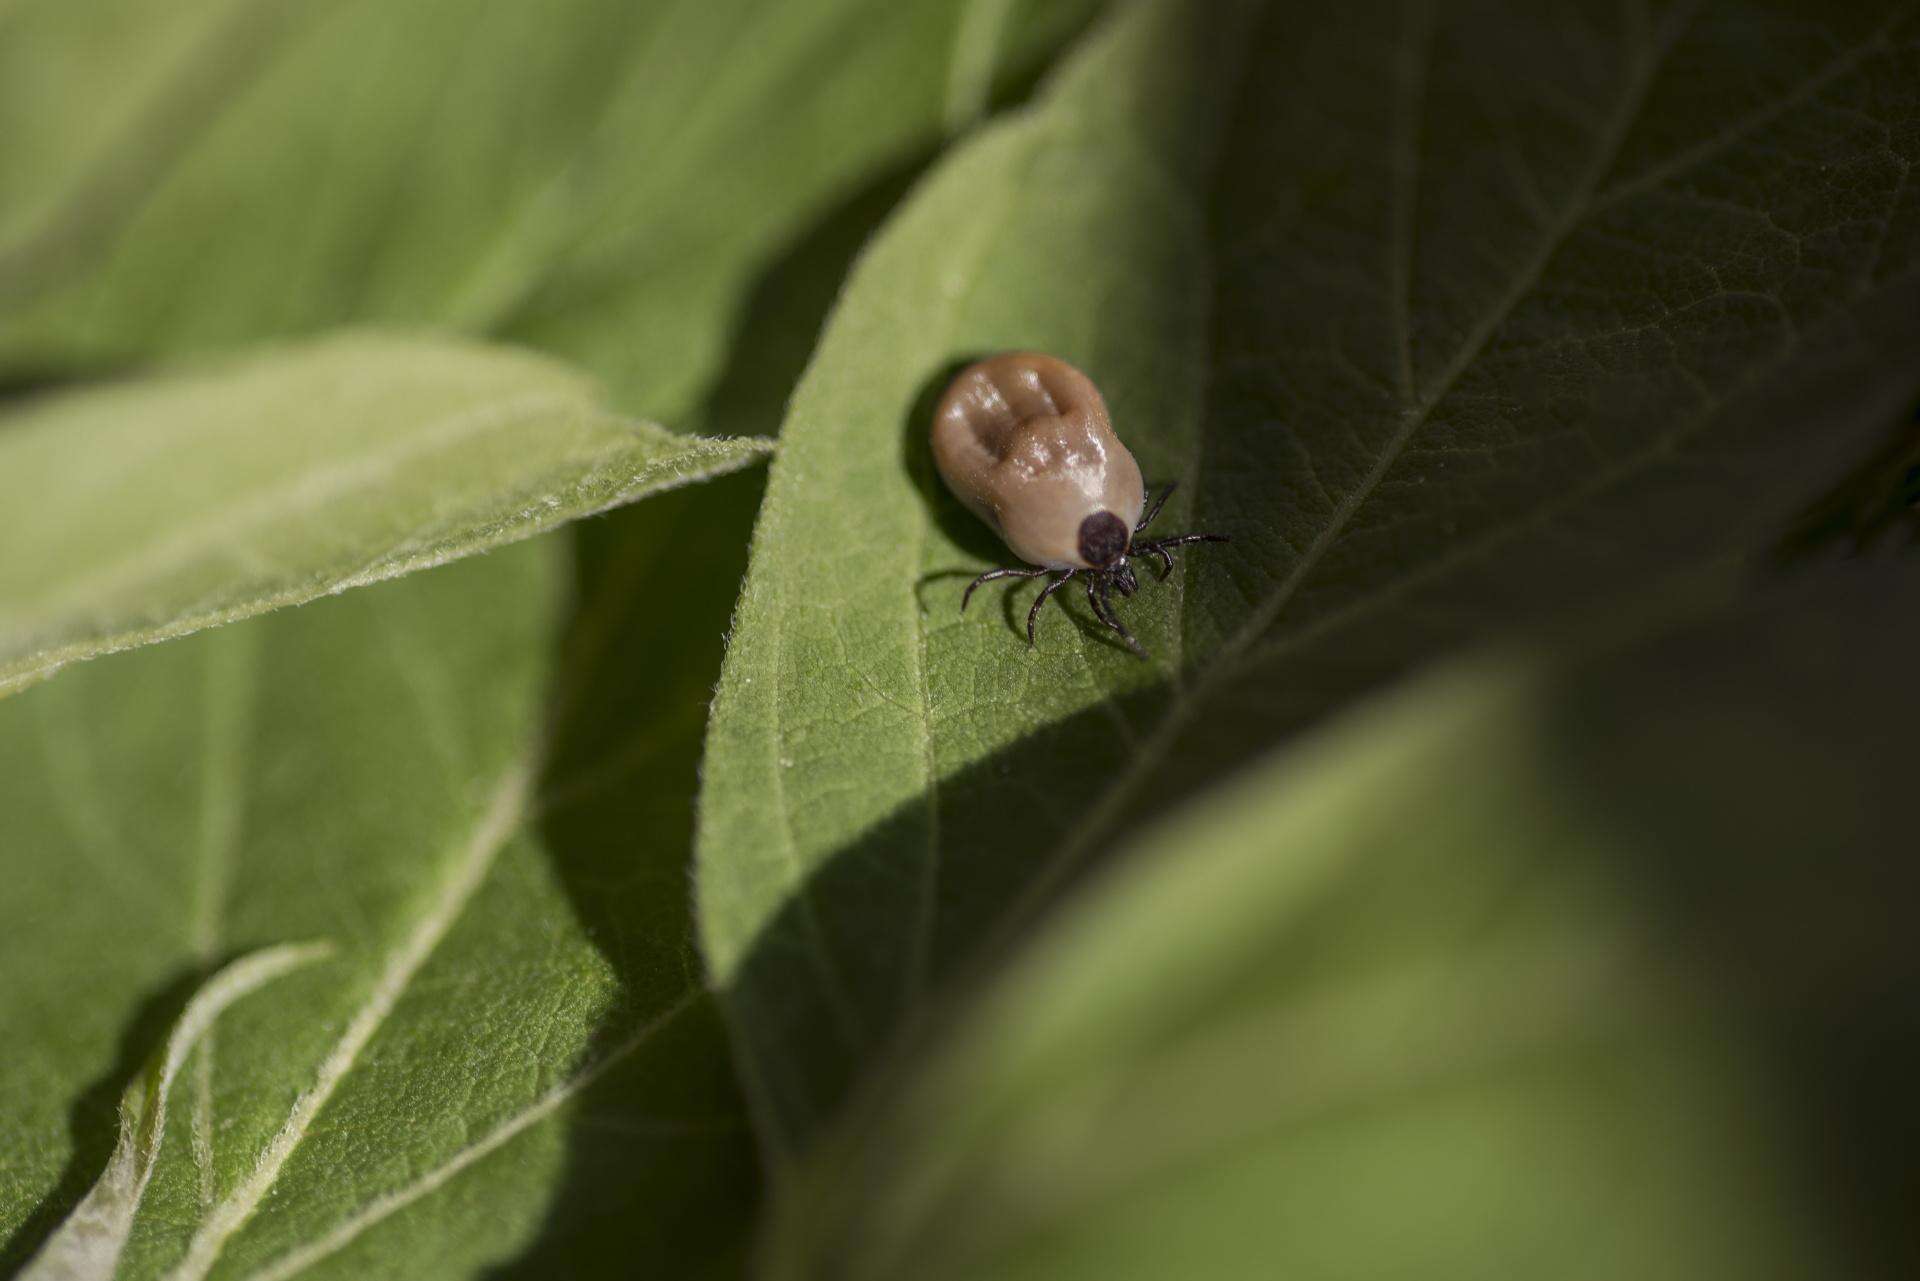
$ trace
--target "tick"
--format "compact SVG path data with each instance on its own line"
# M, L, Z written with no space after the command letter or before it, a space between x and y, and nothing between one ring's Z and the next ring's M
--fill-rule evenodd
M1130 599L1138 585L1128 558L1148 555L1160 561L1162 580L1172 572L1171 550L1199 542L1229 542L1226 534L1196 533L1146 540L1138 537L1158 513L1175 486L1161 488L1150 509L1138 463L1114 432L1103 398L1086 374L1054 356L1012 351L990 357L961 370L940 399L931 431L932 452L942 479L963 504L990 526L1029 567L994 568L972 580L962 597L963 612L976 587L999 578L1050 578L1030 608L1026 627L1031 648L1041 607L1054 592L1083 574L1089 607L1139 658L1148 656L1113 610L1111 591Z

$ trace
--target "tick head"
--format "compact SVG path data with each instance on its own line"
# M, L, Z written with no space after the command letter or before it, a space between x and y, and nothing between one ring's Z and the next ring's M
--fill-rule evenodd
M1109 571L1115 587L1124 598L1132 598L1137 588L1137 580L1129 563L1123 558Z
M1107 569L1122 561L1129 546L1130 539L1127 525L1112 511L1100 510L1086 517L1081 523L1078 533L1078 549L1083 560L1090 566L1097 569Z

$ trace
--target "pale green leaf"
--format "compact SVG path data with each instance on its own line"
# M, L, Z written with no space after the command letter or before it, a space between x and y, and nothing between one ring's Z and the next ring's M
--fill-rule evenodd
M770 448L762 439L692 439L608 413L594 384L566 367L525 352L444 341L353 334L199 370L41 398L0 417L0 692L20 687L70 662L183 634L470 555L656 492L746 466Z
M29 1257L108 1164L118 1097L197 983L226 956L287 937L332 939L336 956L223 1013L176 1083L164 1139L121 1263L120 1277L471 1277L497 1265L538 1276L711 1275L735 1271L758 1178L723 1033L692 949L685 870L701 727L760 482L754 472L678 491L607 518L416 576L86 665L0 704L0 875L0 1018L11 1047L0 1068L0 1267ZM570 544L579 602L565 615Z
M1124 861L1040 936L936 1057L815 1165L773 1244L771 1276L1026 1279L1203 1277L1374 1278L1819 1278L1908 1274L1913 1260L1907 1181L1919 974L1911 941L1911 807L1920 689L1909 677L1920 634L1920 577L1856 572L1571 668L1509 653L1434 675L1316 736L1136 840Z
M721 385L756 384L725 416L766 433L859 234L924 157L1024 79L1099 0L483 0L200 0L168 5L11 0L0 14L0 266L0 378L67 374L356 322L446 325L534 343L582 364L609 386L622 409L683 425ZM773 332L737 332L756 312L769 312Z
M1861 457L1920 389L1920 64L1920 18L1909 5L1690 4L1517 6L1267 3L1247 31L1236 5L1143 0L1081 48L1035 108L950 154L878 238L852 277L786 420L708 743L699 856L703 941L776 1151L809 1134L954 976L1020 930L1077 873L1144 818L1420 661L1540 614L1677 578L1704 590ZM1048 349L1090 371L1151 481L1183 481L1163 525L1229 533L1122 608L1156 661L1134 662L1063 592L1029 654L1016 622L1034 588L993 586L959 615L965 578L1009 556L930 479L924 441L932 398L959 359L1013 347Z

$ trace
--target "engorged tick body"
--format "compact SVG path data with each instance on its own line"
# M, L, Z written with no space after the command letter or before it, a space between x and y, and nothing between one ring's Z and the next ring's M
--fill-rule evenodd
M1204 533L1136 541L1174 489L1169 483L1149 510L1139 465L1114 433L1103 398L1084 373L1056 357L1030 352L1010 352L987 358L960 371L942 397L932 426L932 453L944 482L966 506L1000 534L1014 553L1036 568L999 568L980 575L965 589L962 610L979 584L1001 578L1052 576L1030 608L1027 627L1031 647L1040 608L1052 593L1077 576L1085 575L1088 602L1096 617L1143 659L1146 653L1113 611L1111 590L1130 598L1138 586L1128 556L1152 555L1171 573L1171 549L1197 542L1227 542L1226 535Z

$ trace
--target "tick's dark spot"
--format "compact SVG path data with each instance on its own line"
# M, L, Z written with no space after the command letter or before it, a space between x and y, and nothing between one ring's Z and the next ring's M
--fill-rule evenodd
M1131 534L1112 512L1102 511L1084 519L1078 533L1079 551L1091 567L1063 569L1005 567L988 570L975 578L964 591L961 603L963 612L975 589L987 582L1008 578L1044 578L1048 580L1028 610L1026 631L1030 648L1036 643L1035 627L1044 602L1069 581L1083 574L1089 607L1100 622L1117 633L1129 650L1142 659L1148 655L1114 611L1109 593L1117 589L1123 597L1131 597L1139 585L1127 557L1152 556L1161 564L1163 578L1173 571L1172 550L1197 543L1229 541L1225 534L1199 533L1136 541L1132 537L1153 521L1173 487L1170 483L1146 511Z
M1120 558L1126 552L1129 541L1129 532L1125 522L1112 512L1100 511L1084 519L1078 533L1079 550L1083 559L1093 566L1105 566Z

